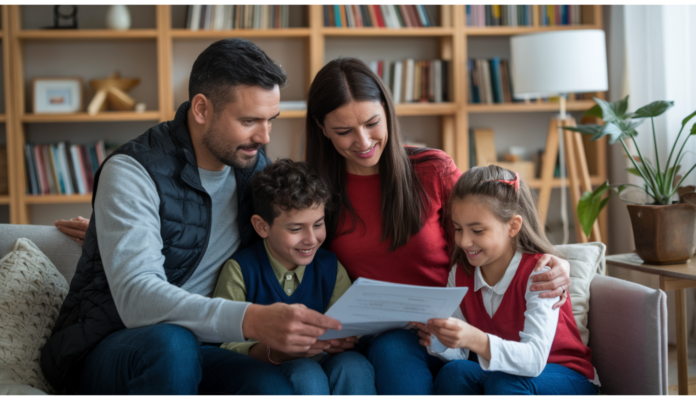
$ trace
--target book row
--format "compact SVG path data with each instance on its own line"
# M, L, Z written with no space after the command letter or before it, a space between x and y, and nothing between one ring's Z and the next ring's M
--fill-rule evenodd
M468 102L471 104L487 104L520 102L525 99L516 99L514 93L514 89L509 61L495 57L491 59L469 59L467 63L468 79ZM567 98L570 102L584 98L583 94L568 93ZM536 102L541 102L558 101L558 97L543 97L536 100Z
M289 5L188 5L187 28L193 31L202 30L259 29L277 29L289 27Z
M540 8L541 9L540 22L542 26L579 25L583 23L582 18L581 6L576 4L577 5L541 5Z
M466 5L466 22L467 26L477 27L492 26L533 26L533 7L530 5Z
M379 76L391 91L395 103L428 102L433 102L437 103L451 101L449 89L450 62L445 60L422 60L406 59L402 61L373 61L369 63L370 68Z
M363 27L410 28L430 27L435 25L432 17L432 13L429 13L428 8L422 5L385 5L323 5L324 27L340 27L359 28Z
M95 143L84 145L74 145L64 142L54 144L38 145L31 143L25 144L25 155L27 174L27 194L37 195L44 194L84 194L92 192L94 175L101 164L115 147L106 147L104 141L99 141Z

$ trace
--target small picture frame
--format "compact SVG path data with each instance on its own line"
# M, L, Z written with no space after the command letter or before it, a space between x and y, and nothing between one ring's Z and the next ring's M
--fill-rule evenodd
M75 113L82 110L83 92L82 78L33 78L33 112L37 114L46 113Z

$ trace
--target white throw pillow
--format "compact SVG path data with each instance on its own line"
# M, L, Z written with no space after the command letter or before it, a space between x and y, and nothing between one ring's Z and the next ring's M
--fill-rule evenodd
M570 288L569 292L574 316L582 341L586 346L589 340L589 331L587 327L589 307L590 289L590 284L596 273L604 274L605 266L605 256L606 246L600 242L591 242L593 243L562 245L554 246L560 257L566 259L570 265Z
M36 394L40 391L52 393L52 389L44 377L40 367L40 351L49 337L63 301L68 291L68 285L65 279L46 256L29 239L17 239L11 252L0 260L0 393L15 394Z

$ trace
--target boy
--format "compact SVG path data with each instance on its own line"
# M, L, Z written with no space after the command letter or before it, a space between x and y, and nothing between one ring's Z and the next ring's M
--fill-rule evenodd
M305 162L294 162L288 159L280 159L256 175L252 181L252 195L255 213L251 219L253 227L263 240L233 255L223 267L213 296L265 305L280 302L291 304L299 303L322 314L347 290L351 283L347 273L334 254L321 247L326 235L324 220L324 209L331 196L326 186ZM280 352L266 344L258 342L224 343L222 347L278 366L291 382L296 393L304 395L319 394L376 394L373 368L364 356L353 351L321 355L322 351L331 347L327 342L317 341L306 354L289 354ZM357 343L357 338L347 338L341 347L351 347L347 343Z

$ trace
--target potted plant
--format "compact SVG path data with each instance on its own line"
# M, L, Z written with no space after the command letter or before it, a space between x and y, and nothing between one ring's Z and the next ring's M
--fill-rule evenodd
M692 135L696 135L696 124L691 128L679 146L679 143L687 123L696 116L696 111L683 119L681 128L664 165L661 165L658 153L654 119L664 113L675 104L671 101L656 101L638 109L634 112L628 112L628 95L624 99L614 102L609 102L595 98L597 105L586 112L585 116L599 117L605 121L603 125L584 125L562 128L593 136L590 140L597 140L607 135L610 144L620 142L633 165L627 172L640 176L645 182L643 187L630 184L610 184L606 182L591 192L584 192L577 206L578 218L586 235L589 236L593 225L602 209L606 206L612 194L618 195L621 200L630 203L627 207L630 214L637 254L646 262L652 264L669 264L685 262L694 254L696 241L694 236L696 217L696 207L686 203L673 202L672 198L683 181L696 167L691 165L681 177L677 175L681 168L686 143ZM645 158L635 140L637 133L636 128L647 120L651 121L655 155L655 161ZM631 154L626 144L630 139L634 144L637 155Z

